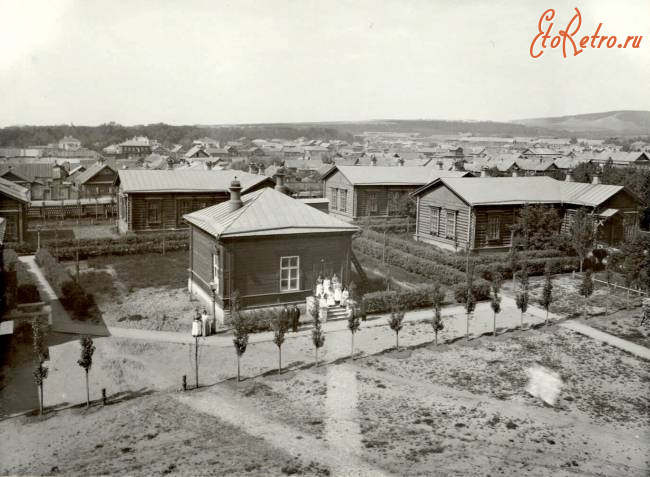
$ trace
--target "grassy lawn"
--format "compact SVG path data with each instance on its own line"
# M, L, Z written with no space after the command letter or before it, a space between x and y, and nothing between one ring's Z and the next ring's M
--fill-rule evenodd
M176 251L165 255L153 254L118 256L106 256L89 259L82 268L82 277L84 288L94 294L103 319L106 324L115 326L168 331L185 331L189 329L194 311L198 303L191 301L186 288L188 254L184 251ZM68 263L69 268L74 269L74 264Z
M599 316L593 316L584 321L588 325L626 340L631 341L642 346L650 348L650 323L647 322L642 325L640 324L642 311L640 307L629 310L621 310L611 314Z

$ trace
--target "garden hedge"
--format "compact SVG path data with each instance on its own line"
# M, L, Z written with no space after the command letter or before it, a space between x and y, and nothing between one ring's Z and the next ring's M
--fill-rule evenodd
M105 255L123 255L147 253L161 253L164 247L164 251L189 250L188 231L178 232L150 233L135 235L127 235L117 238L82 239L78 240L63 239L57 240L46 240L42 242L44 248L49 249L50 253L60 260L72 260L76 258L77 246L79 250L79 258L84 259L90 257Z
M391 312L394 303L396 303L404 310L410 310L420 308L432 307L433 286L423 286L413 290L385 291L381 291L365 294L362 299L366 314Z
M389 246L384 250L382 245L362 237L357 237L353 243L353 247L360 252L380 260L383 253L385 262L407 271L437 282L443 285L450 286L465 284L467 280L466 274L448 265L402 251ZM489 284L484 279L476 277L474 281L475 295L478 301L488 298L489 294Z

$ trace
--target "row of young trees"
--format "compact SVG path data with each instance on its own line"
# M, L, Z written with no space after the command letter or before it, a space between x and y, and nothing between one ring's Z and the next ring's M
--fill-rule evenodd
M35 362L35 366L33 372L34 379L39 391L39 412L42 416L44 409L44 383L49 373L49 368L45 366L45 362L48 358L48 352L45 343L45 335L42 324L39 320L35 320L31 323L32 331L32 340ZM79 341L81 350L80 354L80 358L76 363L85 371L86 397L86 407L90 406L89 372L92 366L92 360L95 349L93 339L89 336L83 336Z

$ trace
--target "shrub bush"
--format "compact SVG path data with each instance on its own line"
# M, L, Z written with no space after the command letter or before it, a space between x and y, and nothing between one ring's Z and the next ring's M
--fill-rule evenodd
M443 263L439 263L432 260L411 254L388 246L383 254L386 262L409 272L437 281L446 286L453 286L462 283L466 283L466 273ZM363 237L357 237L352 245L359 251L375 258L382 258L383 246L371 241ZM490 285L481 278L475 278L475 284L478 291L482 290ZM475 296L480 300L484 293L479 293Z
M403 310L409 310L429 307L433 304L431 298L433 294L433 286L424 286L414 290L388 291L381 291L365 294L362 298L366 313L383 313L391 311L393 303L397 302Z
M94 298L92 294L86 292L80 284L74 281L64 266L59 263L58 260L51 255L48 249L43 248L36 253L36 261L42 269L45 276L59 298L63 306L73 313L74 318L79 319L83 319L88 318L91 310L95 305Z
M25 304L39 302L41 301L40 295L37 286L33 284L20 284L17 289L16 300L18 304Z
M163 242L165 251L187 250L189 246L188 231L172 232L150 233L135 235L127 235L117 238L79 239L79 241L66 239L43 241L43 247L47 249L60 260L72 260L76 258L77 248L79 249L79 258L84 259L90 257L105 255L123 255L147 253L161 253L163 249Z

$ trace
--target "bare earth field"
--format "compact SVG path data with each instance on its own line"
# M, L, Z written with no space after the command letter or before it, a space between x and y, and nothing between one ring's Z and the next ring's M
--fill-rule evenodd
M647 475L650 470L650 371L645 361L555 325L545 328L437 346L426 344L314 368L309 366L279 375L272 371L238 384L231 380L192 392L163 392L88 411L76 408L52 413L44 418L22 417L0 421L1 454L0 473L46 473L52 470L73 475L105 473L152 474L274 475L285 474L316 475ZM526 394L526 369L537 362L559 373L564 385L554 408Z

